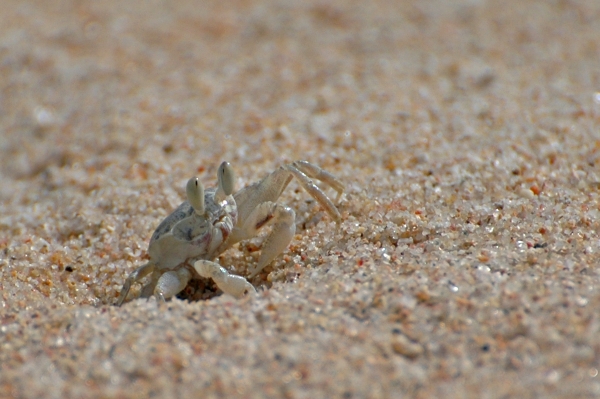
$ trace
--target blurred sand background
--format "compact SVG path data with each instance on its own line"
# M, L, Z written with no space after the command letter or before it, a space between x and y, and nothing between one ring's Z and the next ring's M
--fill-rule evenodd
M0 23L0 397L31 398L173 397L204 398L508 398L600 397L599 243L600 211L600 2L595 0L421 1L41 1L3 0ZM260 294L236 300L223 295L199 302L134 300L119 308L113 307L125 277L147 259L147 244L154 229L183 199L185 181L195 174L208 186L214 184L219 163L228 159L236 170L238 188L251 183L282 164L298 159L311 161L339 177L348 186L339 207L344 219L338 228L315 201L293 182L280 200L297 211L297 233L289 249L253 281ZM259 239L224 252L217 261L243 276L257 259Z

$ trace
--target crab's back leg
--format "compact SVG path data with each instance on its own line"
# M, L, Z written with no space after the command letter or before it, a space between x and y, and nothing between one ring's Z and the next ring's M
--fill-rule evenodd
M293 178L293 175L283 167L281 167L258 182L245 187L234 194L234 198L237 205L238 217L238 226L242 226L257 206L262 203L267 202L276 202L285 188Z
M339 199L344 190L344 185L334 176L322 169L306 161L297 161L283 166L282 166L259 182L246 187L234 194L238 210L238 226L242 226L250 215L258 205L264 202L276 202L284 190L293 178L297 179L302 187L314 198L319 202L319 203L337 223L342 219L335 205L319 187L315 185L311 178L319 180L333 188L338 194L336 201ZM232 240L231 245L240 240Z
M303 161L297 161L295 162L284 166L298 181L303 188L314 198L319 202L319 203L336 222L340 222L341 216L335 205L327 196L303 171L298 168L299 165L320 180L327 184L330 184L338 193L338 200L343 192L343 185L334 176L307 162Z
M155 263L149 262L134 270L127 278L125 282L121 291L117 306L121 306L124 302L130 289L132 284L138 281L154 271L155 267Z
M301 171L309 177L320 181L330 186L337 192L337 196L335 202L338 203L343 193L345 188L343 183L336 177L330 173L323 169L317 166L306 161L301 160L292 163L291 165Z

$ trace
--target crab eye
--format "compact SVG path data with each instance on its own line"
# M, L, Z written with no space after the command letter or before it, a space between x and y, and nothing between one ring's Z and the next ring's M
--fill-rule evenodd
M202 184L197 177L194 177L189 180L186 187L186 192L188 201L194 210L198 214L204 214L204 189Z
M223 192L225 196L232 195L234 188L234 181L235 179L233 171L230 164L227 162L223 162L220 166L218 172L218 177L219 191Z

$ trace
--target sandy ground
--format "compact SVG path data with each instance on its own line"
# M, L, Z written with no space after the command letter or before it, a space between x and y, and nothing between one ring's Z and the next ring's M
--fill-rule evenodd
M0 25L0 397L31 398L171 397L398 398L551 398L600 397L600 273L600 3L596 1L264 1L3 1ZM293 182L280 200L296 210L297 232L289 248L252 281L259 293L237 300L222 294L195 303L177 299L164 303L133 299L120 308L114 306L126 275L147 260L147 244L154 229L183 199L186 179L196 174L208 187L215 184L217 167L223 159L232 162L240 188L295 159L305 159L327 169L347 185L339 207L343 219L338 227L317 202ZM258 257L261 239L239 244L216 259L234 273L246 275Z

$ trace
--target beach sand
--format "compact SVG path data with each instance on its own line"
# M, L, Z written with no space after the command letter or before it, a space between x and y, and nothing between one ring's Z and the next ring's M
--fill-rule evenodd
M599 242L600 212L600 1L583 1L233 1L4 1L0 20L0 397L22 398L234 398L594 398L600 396ZM347 187L338 207L343 219L338 226L312 197L293 181L279 200L296 211L296 233L289 248L252 281L259 293L239 299L213 293L200 301L136 299L137 285L124 307L114 306L126 276L147 261L148 240L159 223L184 200L186 180L197 175L207 187L215 184L218 165L226 159L235 169L237 189L256 181L280 166L298 159L308 160L338 177ZM216 259L234 273L246 276L258 258L261 237L234 247Z

